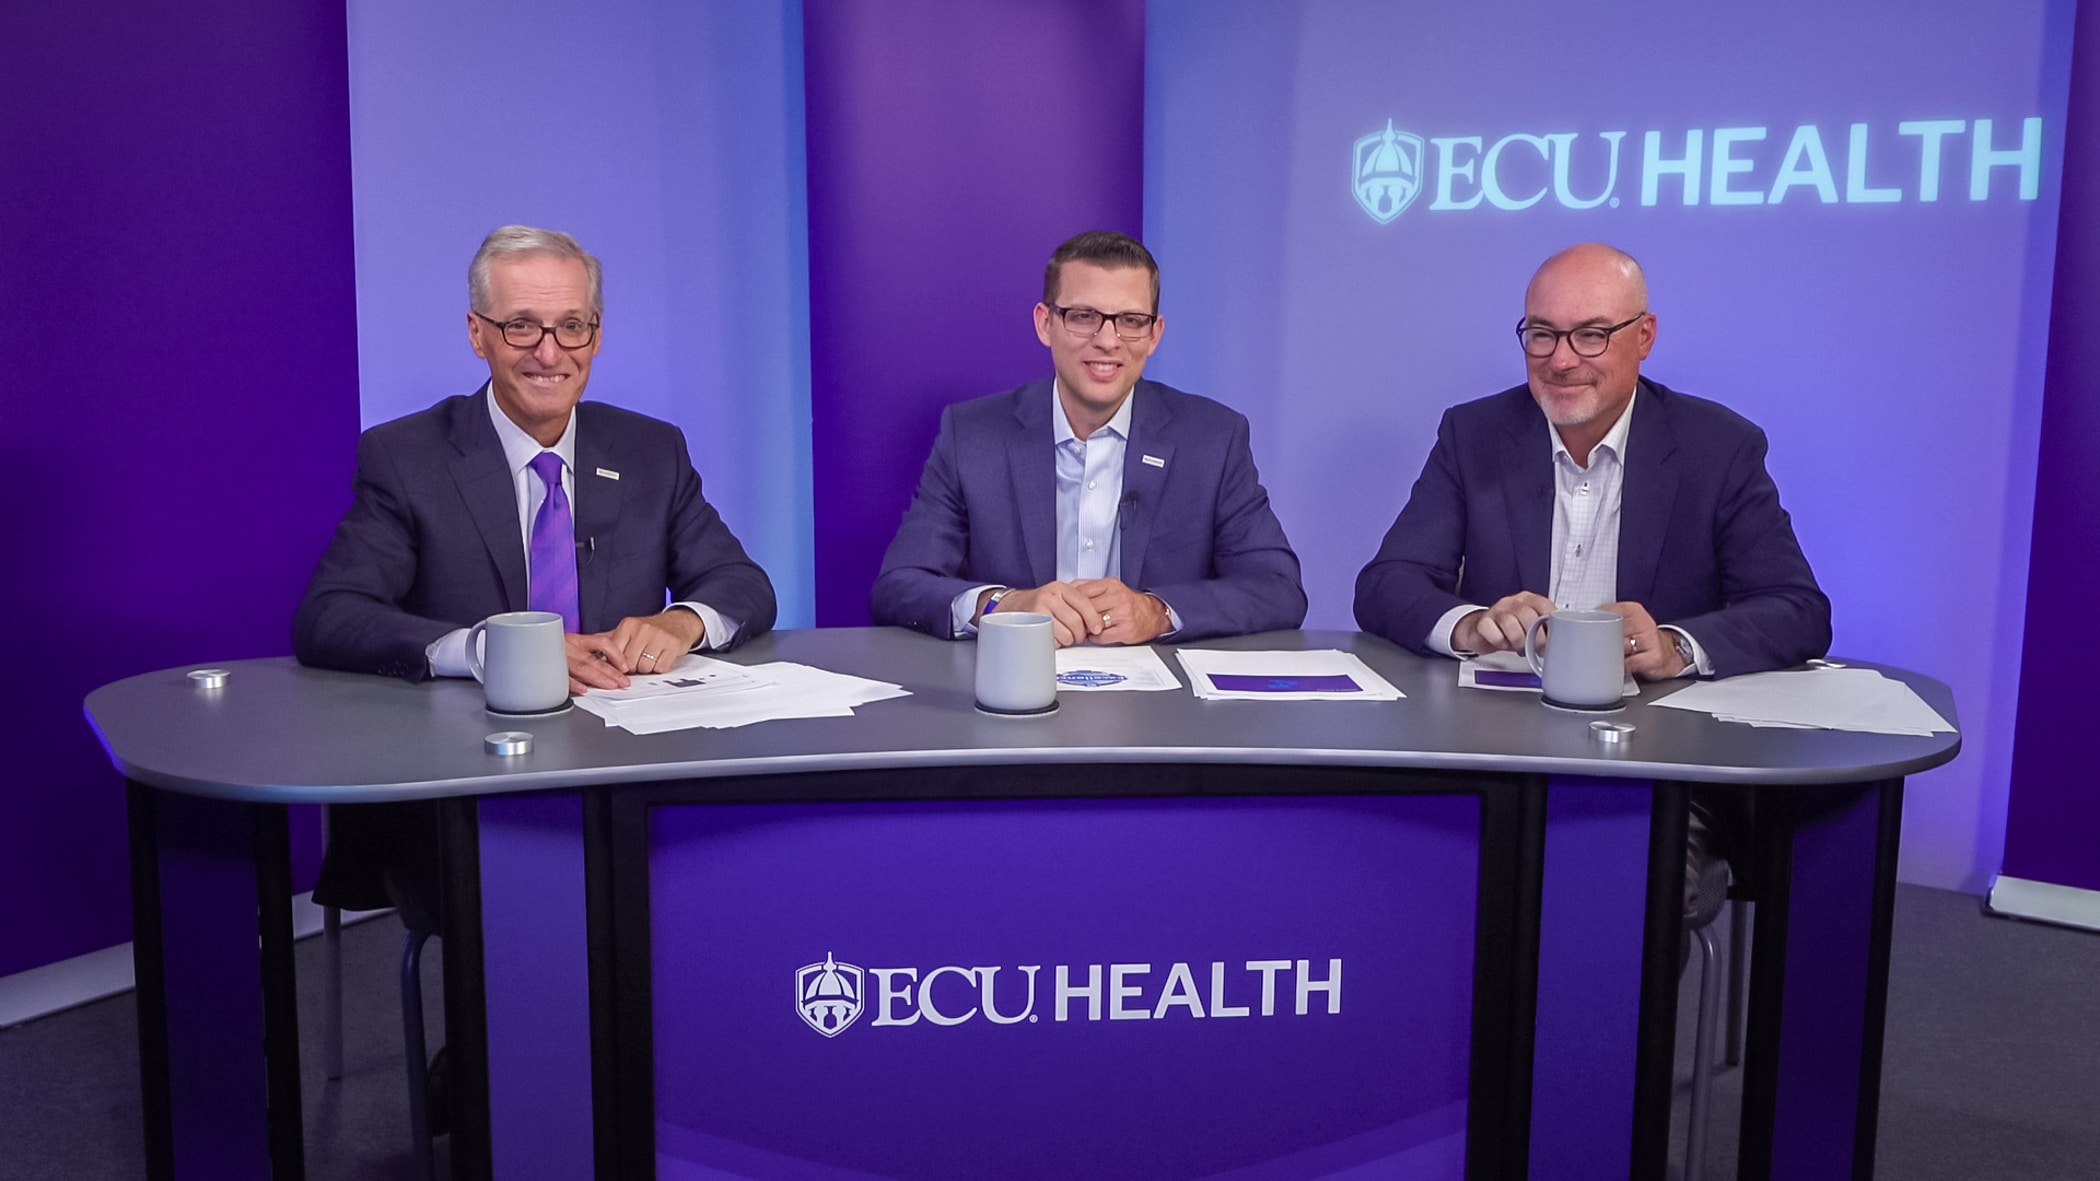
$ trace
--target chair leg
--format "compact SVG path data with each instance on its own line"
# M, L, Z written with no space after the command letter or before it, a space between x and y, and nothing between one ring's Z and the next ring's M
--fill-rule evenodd
M413 1156L422 1181L435 1181L435 1165L429 1119L428 1068L422 1002L420 967L421 952L430 933L410 929L405 936L401 969L402 1006Z
M1754 903L1738 898L1730 903L1730 949L1727 966L1729 975L1725 1060L1729 1066L1739 1065L1742 1059L1751 931Z
M1684 1173L1684 1181L1698 1181L1703 1173L1712 1086L1714 1047L1714 1024L1720 1001L1720 981L1714 940L1710 927L1703 927L1692 933L1699 946L1702 976L1695 1034Z
M327 1079L338 1082L344 1075L344 1028L342 982L342 936L340 907L323 907L323 941L325 958L324 979L324 1051Z

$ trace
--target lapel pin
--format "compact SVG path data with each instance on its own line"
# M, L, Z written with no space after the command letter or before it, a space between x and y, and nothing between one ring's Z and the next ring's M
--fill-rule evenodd
M620 479L620 474L616 471L611 470L600 467L595 469L598 476L616 481Z
M1146 465L1160 468L1164 468L1166 465L1165 459L1147 454L1141 457L1141 461Z

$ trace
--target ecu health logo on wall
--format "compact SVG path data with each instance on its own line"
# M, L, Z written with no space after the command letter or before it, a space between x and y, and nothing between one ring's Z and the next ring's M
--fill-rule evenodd
M1421 137L1395 128L1389 119L1386 128L1355 140L1352 157L1352 190L1359 205L1380 224L1390 223L1415 200L1422 188L1425 143Z
M859 966L838 963L830 952L824 961L803 966L796 973L797 1011L805 1023L825 1037L834 1037L852 1025L864 1010L864 972Z

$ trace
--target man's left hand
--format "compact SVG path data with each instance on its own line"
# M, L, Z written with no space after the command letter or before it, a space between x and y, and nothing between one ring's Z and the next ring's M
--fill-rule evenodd
M682 656L694 648L704 636L705 624L697 614L685 608L674 607L655 615L625 618L611 631L583 637L604 661L626 674L652 674L666 671Z
M1680 656L1673 636L1663 633L1646 608L1636 602L1616 602L1603 605L1600 609L1618 614L1624 619L1625 672L1640 679L1653 681L1675 678L1687 667Z
M1163 603L1155 596L1133 590L1116 578L1077 580L1071 585L1086 596L1093 611L1102 617L1103 629L1089 639L1094 644L1144 644L1168 630L1172 623Z

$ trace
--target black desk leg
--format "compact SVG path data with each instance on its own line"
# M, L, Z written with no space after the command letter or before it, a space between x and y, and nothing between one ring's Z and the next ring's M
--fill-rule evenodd
M295 987L292 950L287 816L284 806L227 801L162 792L134 782L128 785L134 924L134 953L148 1175L156 1179L242 1177L301 1178L304 1171Z
M1902 792L1900 780L1760 796L1758 870L1764 892L1757 907L1748 1045L1745 1054L1740 1176L1746 1178L1873 1177L1874 1158Z

